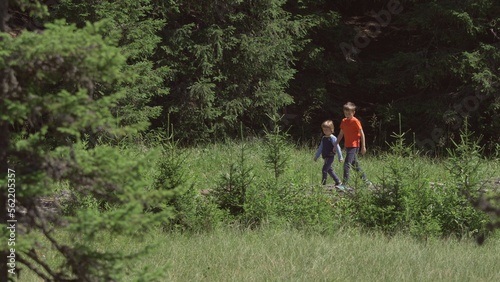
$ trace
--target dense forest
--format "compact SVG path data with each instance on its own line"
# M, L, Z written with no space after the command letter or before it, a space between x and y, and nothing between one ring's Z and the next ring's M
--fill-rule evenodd
M40 13L39 6L28 5L28 1L11 1L3 25L10 36L14 38L25 31L42 32L47 28L46 24L56 22L57 26L73 26L79 29L90 23L100 23L102 36L113 42L127 59L121 72L133 73L132 80L113 89L90 80L83 86L100 95L122 90L125 94L115 106L113 113L122 124L147 123L147 131L163 131L173 126L177 138L189 143L239 136L241 123L248 135L259 135L269 122L269 115L283 115L282 123L296 140L307 141L317 136L320 122L332 118L338 126L342 117L341 105L350 100L359 106L357 114L364 124L369 146L384 147L392 132L398 130L400 114L403 131L415 132L415 140L422 148L438 152L448 145L463 125L466 117L473 131L484 136L483 141L491 151L499 141L499 125L500 3L492 0L476 1L443 0L439 1L396 0L370 1L287 1L283 0L245 1L161 1L153 0L131 1L43 1L47 6L45 13ZM47 60L48 67L62 67L54 61ZM49 87L61 87L63 81L54 81ZM44 42L61 45L65 43L61 37L61 42Z

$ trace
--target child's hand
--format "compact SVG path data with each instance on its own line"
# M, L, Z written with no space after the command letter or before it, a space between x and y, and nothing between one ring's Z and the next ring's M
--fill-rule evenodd
M360 153L364 155L366 152L366 147L362 147L360 151Z
M345 162L344 161L343 159L338 161L341 163Z

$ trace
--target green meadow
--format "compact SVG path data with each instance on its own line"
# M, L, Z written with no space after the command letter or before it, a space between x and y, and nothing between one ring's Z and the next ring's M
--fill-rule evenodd
M436 239L421 241L402 234L390 237L377 233L366 233L351 229L343 229L328 235L313 234L291 230L278 230L271 228L255 230L240 230L223 228L214 232L190 234L166 234L160 230L145 235L140 239L133 239L125 237L109 238L99 242L91 242L92 247L120 250L131 254L147 246L152 246L148 254L140 257L127 267L127 281L148 281L147 277L135 275L146 269L150 272L160 271L164 279L159 281L498 281L500 274L498 270L498 255L500 251L500 238L493 239L480 246L472 240ZM43 281L27 271L22 271L19 281ZM44 255L48 263L56 263L55 252L47 250Z
M151 281L148 275L160 273L162 278L156 281L495 281L500 279L497 263L500 250L500 237L498 233L477 229L485 226L474 221L488 218L471 206L467 210L451 205L459 196L445 196L454 193L452 188L459 183L449 168L449 160L432 158L402 153L397 147L392 154L370 152L360 158L360 164L378 190L373 191L358 182L354 194L342 194L326 190L320 185L322 161L313 162L314 148L289 145L282 147L286 161L282 172L278 178L269 162L266 142L256 140L241 143L211 144L188 148L170 148L167 156L157 148L145 146L124 146L122 150L139 158L148 156L151 165L144 175L152 184L160 171L159 163L170 158L169 162L177 164L177 170L171 175L182 178L183 192L174 205L176 210L174 218L145 232L138 230L136 235L111 236L106 232L97 235L93 242L78 242L78 236L62 230L54 233L58 240L70 244L77 242L92 248L108 252L119 251L132 259L121 265L126 281ZM219 208L231 170L233 177L251 181L247 188L243 211L232 214ZM475 177L489 180L498 178L499 161L490 157L477 169ZM49 265L57 266L60 260L58 253L47 241L39 246L39 252ZM21 273L19 281L43 281L25 268ZM395 182L395 175L412 170L408 176ZM480 233L488 234L483 244L478 244L477 238ZM334 170L342 175L342 164L336 160ZM93 208L93 204L86 201L79 204L81 208ZM416 203L422 198L428 198L424 204ZM392 196L396 192L403 195L399 199ZM442 206L430 208L426 204ZM412 198L419 190L423 193Z

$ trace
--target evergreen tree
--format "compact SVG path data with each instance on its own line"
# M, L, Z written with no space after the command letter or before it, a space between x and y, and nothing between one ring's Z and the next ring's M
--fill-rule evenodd
M137 156L106 145L99 145L89 149L85 140L87 135L93 135L117 137L132 133L144 128L136 124L125 127L118 127L124 117L113 112L117 104L124 99L129 84L135 80L127 75L127 58L117 46L119 37L109 36L109 22L87 23L80 28L62 20L46 24L43 31L34 32L6 33L6 10L2 9L0 20L2 27L0 35L0 71L1 75L0 102L1 185L6 188L9 183L15 202L8 202L13 212L5 213L6 191L1 192L3 214L9 214L11 220L15 219L15 245L1 245L3 263L8 254L15 253L15 269L10 265L2 263L2 274L6 274L9 269L10 280L24 267L28 267L46 281L119 281L126 275L124 260L136 257L133 255L94 249L90 244L95 240L101 240L114 234L137 235L171 214L169 208L155 214L142 212L147 206L158 206L167 200L176 191L153 191L146 189L149 184L144 176L149 156ZM102 205L84 207L65 217L44 208L43 203L48 200L57 203L56 193L62 186L68 187L72 193L93 199ZM40 244L40 235L59 253L61 265L48 265L38 251ZM12 229L7 229L3 220L1 231L2 238L12 237ZM60 239L61 227L75 239L68 241ZM155 279L145 271L145 279ZM37 5L25 7L32 10Z
M161 111L161 107L150 103L153 98L169 94L163 83L169 72L168 63L158 68L158 62L154 61L153 56L162 38L157 34L165 24L165 19L160 17L155 6L151 0L128 1L85 1L63 0L51 7L51 14L50 19L64 18L67 22L75 24L79 27L83 27L87 22L103 21L105 32L104 36L111 38L117 41L122 53L127 59L127 66L123 70L131 79L128 84L124 86L125 95L118 102L114 110L115 114L121 117L122 124L149 123L150 119L158 117ZM109 93L113 89L104 89L100 87L98 92Z
M339 6L338 1L287 1L286 8L290 13L306 20L309 24L306 37L308 41L304 48L297 53L298 60L295 66L297 72L286 91L294 98L294 104L287 106L287 112L290 113L292 127L289 133L297 138L309 139L313 135L317 133L317 125L326 119L340 119L335 115L345 102L341 95L347 95L343 92L348 81L346 68L350 67L339 52L337 52L338 45L346 35L341 22L341 15L338 10Z
M163 106L164 114L157 124L161 124L169 114L180 138L198 139L209 137L237 136L240 122L255 131L262 129L261 125L267 121L266 114L273 114L284 106L294 102L286 90L287 84L292 79L295 72L293 65L295 61L294 53L301 48L301 41L306 31L306 22L296 19L283 9L284 0L237 1L227 0L224 1L176 1L177 9L164 8L165 18L169 19L162 33L162 60L172 68L172 76L168 84L171 94L158 101Z

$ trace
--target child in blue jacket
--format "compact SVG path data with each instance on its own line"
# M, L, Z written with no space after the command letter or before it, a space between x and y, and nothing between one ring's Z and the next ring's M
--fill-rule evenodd
M321 125L324 135L314 157L314 161L317 161L320 155L321 155L324 160L324 164L322 170L322 184L325 185L326 184L327 176L330 175L334 179L336 188L342 185L342 184L339 178L335 173L332 167L335 155L337 154L339 162L343 162L343 156L340 147L337 143L336 145L337 139L333 134L334 130L334 123L330 120L326 120Z

